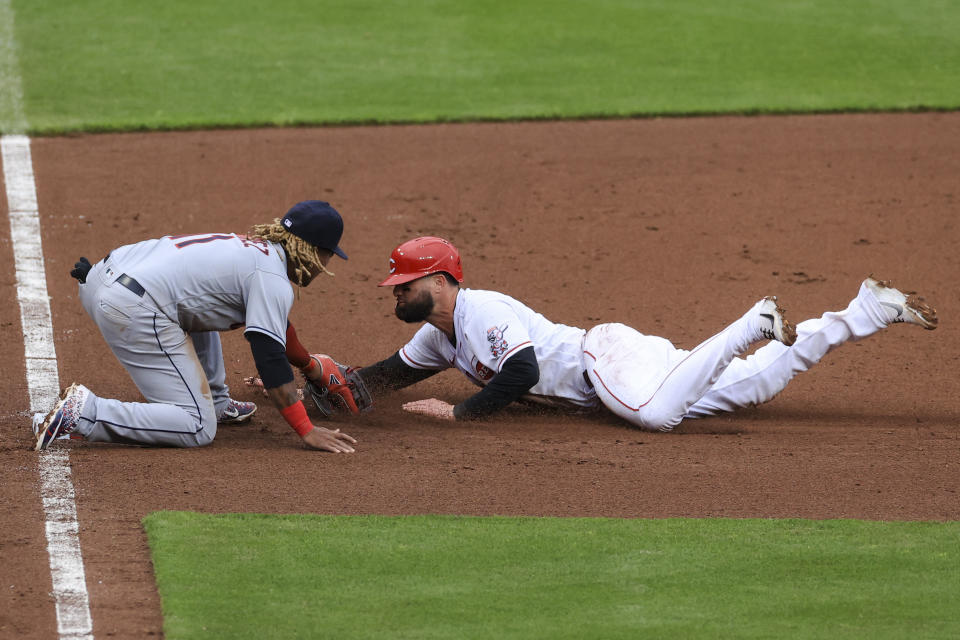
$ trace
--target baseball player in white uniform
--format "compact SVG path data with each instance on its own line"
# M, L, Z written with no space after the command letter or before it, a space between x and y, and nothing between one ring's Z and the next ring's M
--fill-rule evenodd
M319 374L287 318L295 297L291 282L303 288L325 269L333 255L348 257L338 246L343 230L342 216L325 201L303 201L271 224L254 226L247 234L215 233L163 237L117 248L93 266L83 257L70 274L79 280L80 302L148 402L125 402L98 396L81 384L70 385L50 412L33 418L38 450L47 448L57 437L65 434L90 441L181 447L204 446L214 440L218 422L248 418L256 408L252 403L237 403L228 396L219 332L242 327L272 402L309 447L336 452L352 452L353 437L311 425L298 395L291 364L298 366L309 377Z
M676 348L665 338L647 335L621 324L601 324L588 331L555 323L511 297L497 292L460 288L463 277L459 253L450 242L436 237L420 237L397 246L390 259L390 274L379 286L392 286L396 301L395 314L408 323L424 323L410 341L391 357L358 371L370 392L403 388L447 368L457 368L482 389L456 406L434 398L405 403L405 410L441 418L462 420L486 416L521 398L582 409L603 406L639 428L669 432L685 418L703 417L763 403L773 398L795 375L810 368L827 353L846 342L862 339L894 323L906 322L934 330L937 324L936 311L917 298L907 296L887 283L868 277L846 309L791 326L774 297L762 298L737 320L690 351ZM759 341L770 341L746 358L739 357Z

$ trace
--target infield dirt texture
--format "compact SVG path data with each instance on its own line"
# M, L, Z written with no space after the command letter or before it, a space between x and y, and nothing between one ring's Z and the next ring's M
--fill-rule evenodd
M81 254L95 261L120 244L171 233L242 231L305 198L328 199L345 215L348 261L331 265L337 276L305 289L291 316L305 345L359 366L392 354L415 330L393 318L390 291L376 288L395 244L420 234L444 235L461 248L467 287L502 289L558 322L584 327L616 320L690 348L737 317L762 295L778 294L794 322L844 307L869 273L921 293L940 310L940 328L933 333L902 325L835 352L766 406L724 417L683 423L674 434L641 433L608 416L566 416L513 408L486 422L449 425L401 413L400 401L435 396L457 402L473 391L459 375L450 371L380 402L377 410L343 426L359 440L357 454L336 456L305 450L277 413L265 406L247 426L222 427L213 446L191 451L68 444L95 636L128 638L162 634L161 614L141 518L156 509L182 509L208 512L423 513L641 517L696 516L960 520L960 411L956 396L960 345L957 287L960 113L611 121L228 131L39 138L31 141L61 382L80 381L99 394L135 401L139 395L79 305L69 270ZM32 440L8 225L0 225L3 300L0 310L7 391L0 398L0 480L5 509L0 525L0 637L50 638L56 627ZM235 331L224 338L229 381L238 399L261 400L240 384L255 369L243 337Z

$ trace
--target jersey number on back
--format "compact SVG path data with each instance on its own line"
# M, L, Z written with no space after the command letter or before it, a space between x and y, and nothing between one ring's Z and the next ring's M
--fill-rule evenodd
M230 240L235 238L241 241L244 247L252 247L260 251L265 255L269 255L269 246L267 242L259 238L255 238L251 239L244 236L233 234L207 234L203 235L191 235L169 236L171 240L179 240L183 238L189 238L175 243L175 248L182 249L191 245L208 243L217 240Z

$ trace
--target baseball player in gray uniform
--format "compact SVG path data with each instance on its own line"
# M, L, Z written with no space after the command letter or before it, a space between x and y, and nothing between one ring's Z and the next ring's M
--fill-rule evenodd
M363 384L366 395L403 388L447 368L457 368L482 389L456 406L435 398L405 403L404 410L445 419L465 420L488 415L519 399L583 409L603 406L632 424L646 430L670 431L686 418L704 417L764 403L779 393L796 374L808 370L827 353L848 341L863 339L894 323L911 323L930 330L937 327L936 311L914 296L908 296L885 282L868 277L845 309L791 326L774 297L762 298L737 320L690 351L678 348L662 337L650 336L619 323L600 324L589 331L554 323L512 297L497 292L460 288L463 276L459 251L445 239L424 236L399 245L390 256L390 274L379 286L393 286L396 317L410 323L425 322L410 341L390 358L361 369L343 367L326 356L319 356L323 368L334 373L321 381L333 394L346 391L336 371L349 372L351 385ZM754 343L769 341L746 358L741 357Z
M251 403L239 403L229 398L219 332L242 327L271 401L309 447L334 452L353 452L351 436L312 425L298 396L291 364L298 366L309 379L321 373L300 342L287 318L295 297L291 283L304 288L325 269L333 255L348 258L338 246L344 228L340 214L325 201L303 201L271 224L255 225L247 234L215 233L161 237L117 248L95 265L82 258L70 274L79 280L79 300L118 360L123 364L147 402L125 402L98 396L79 383L69 386L49 413L33 417L39 451L64 434L90 441L181 447L205 446L214 440L218 422L247 419L257 407Z

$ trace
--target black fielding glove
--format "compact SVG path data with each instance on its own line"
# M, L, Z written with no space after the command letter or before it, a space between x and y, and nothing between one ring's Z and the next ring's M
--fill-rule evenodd
M86 257L80 257L78 262L76 262L74 268L70 271L70 275L82 284L86 282L87 275L92 268L92 265Z

